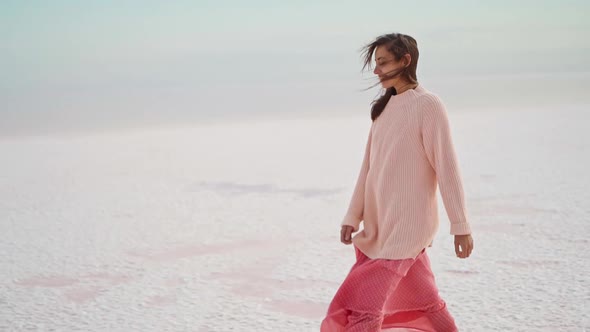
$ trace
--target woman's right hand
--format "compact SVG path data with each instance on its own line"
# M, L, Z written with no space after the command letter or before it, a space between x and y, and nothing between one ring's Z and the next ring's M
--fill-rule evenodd
M352 243L351 236L352 233L354 229L353 226L345 225L343 225L341 229L341 242L348 245Z

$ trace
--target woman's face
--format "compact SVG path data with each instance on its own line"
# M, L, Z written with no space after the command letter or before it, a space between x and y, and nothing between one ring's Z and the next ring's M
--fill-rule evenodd
M383 78L387 76L387 74L403 66L402 61L396 61L393 55L386 48L382 46L378 46L375 51L375 63L374 74L378 76L381 83L382 87L386 89L394 86L399 80L400 76L395 77L384 81Z

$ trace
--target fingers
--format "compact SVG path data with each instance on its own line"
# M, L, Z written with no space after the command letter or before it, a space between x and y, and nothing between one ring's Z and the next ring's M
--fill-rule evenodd
M346 227L345 236L345 244L350 244L352 243L351 239L352 227Z
M464 258L466 258L466 249L464 241L455 241L455 250L456 256L463 259Z
M354 227L346 225L341 227L341 242L345 244L350 244L352 243L351 239L351 235L353 228Z
M456 241L455 242L455 252L457 257L464 259L464 258L468 258L470 256L473 249L473 241L471 237L467 237L467 238Z

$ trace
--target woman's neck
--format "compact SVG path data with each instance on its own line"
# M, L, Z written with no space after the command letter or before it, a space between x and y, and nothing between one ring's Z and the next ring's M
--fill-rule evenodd
M410 89L413 89L417 87L418 85L418 83L414 83L403 81L404 82L395 83L393 87L395 88L396 94L400 94Z

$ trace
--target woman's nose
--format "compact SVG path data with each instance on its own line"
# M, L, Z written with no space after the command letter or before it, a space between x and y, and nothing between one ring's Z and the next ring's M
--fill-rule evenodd
M381 71L376 67L375 68L373 71L373 72L375 75L379 75Z

